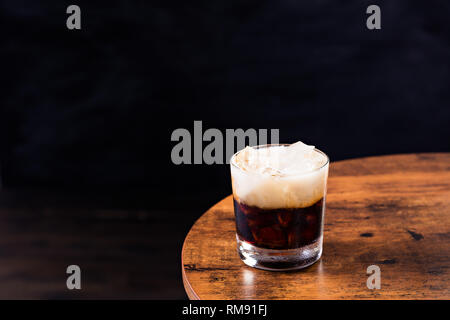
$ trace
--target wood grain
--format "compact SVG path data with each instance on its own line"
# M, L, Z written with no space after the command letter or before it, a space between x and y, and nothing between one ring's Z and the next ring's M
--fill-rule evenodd
M324 251L321 260L309 268L295 272L273 272L254 269L243 264L240 260L236 251L234 216L231 195L207 211L192 227L185 240L182 251L182 273L185 289L190 299L450 299L450 153L435 153L371 157L331 163L324 231ZM366 285L367 277L366 270L369 265L378 265L381 269L381 289L369 290Z

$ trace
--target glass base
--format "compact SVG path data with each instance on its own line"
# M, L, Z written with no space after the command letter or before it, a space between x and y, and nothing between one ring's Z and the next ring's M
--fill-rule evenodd
M305 268L313 264L320 259L322 252L322 236L313 244L298 248L293 249L279 250L260 248L242 240L236 234L237 240L237 250L242 261L248 266L260 269L274 271L282 271L295 270Z

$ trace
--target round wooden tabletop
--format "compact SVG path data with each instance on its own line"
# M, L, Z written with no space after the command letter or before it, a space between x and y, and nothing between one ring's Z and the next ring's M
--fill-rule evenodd
M324 226L324 250L321 260L306 269L294 272L274 272L259 270L246 266L240 259L236 250L235 227L232 197L227 197L207 211L192 227L185 240L182 251L182 273L185 289L190 299L450 299L450 153L434 153L384 156L355 159L331 163ZM381 289L367 289L367 268L372 265L380 267Z

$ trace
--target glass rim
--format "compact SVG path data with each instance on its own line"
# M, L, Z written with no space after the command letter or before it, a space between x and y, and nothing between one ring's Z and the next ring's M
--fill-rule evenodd
M324 156L325 156L326 160L324 164L321 166L311 171L299 173L289 174L284 177L290 177L300 175L306 175L319 171L325 167L330 163L330 160L327 154L319 149L315 147L314 146L314 151ZM250 172L246 171L235 163L235 159L237 155L245 149L245 147L235 153L234 153L230 160L230 165L234 167L239 170L248 174L252 172ZM267 148L279 146L289 146L293 144L285 143L280 143L278 144L266 144L262 145L250 146L250 147L258 149L265 148Z

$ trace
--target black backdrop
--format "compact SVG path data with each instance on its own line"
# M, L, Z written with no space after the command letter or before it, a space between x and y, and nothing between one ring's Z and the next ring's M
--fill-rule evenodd
M381 154L444 151L450 151L450 90L450 3L446 1L376 1L382 11L382 30L370 31L366 28L366 8L373 1L316 1L212 0L196 2L148 1L76 1L82 11L82 31L69 31L66 27L66 1L0 1L2 81L1 108L1 164L3 185L10 188L52 188L103 193L109 190L124 191L124 205L152 207L189 214L188 225L208 207L231 192L227 165L173 165L170 159L172 131L181 127L193 131L193 120L202 120L204 128L280 128L280 142L306 141L327 152L332 160ZM129 193L142 195L130 202L125 195Z

